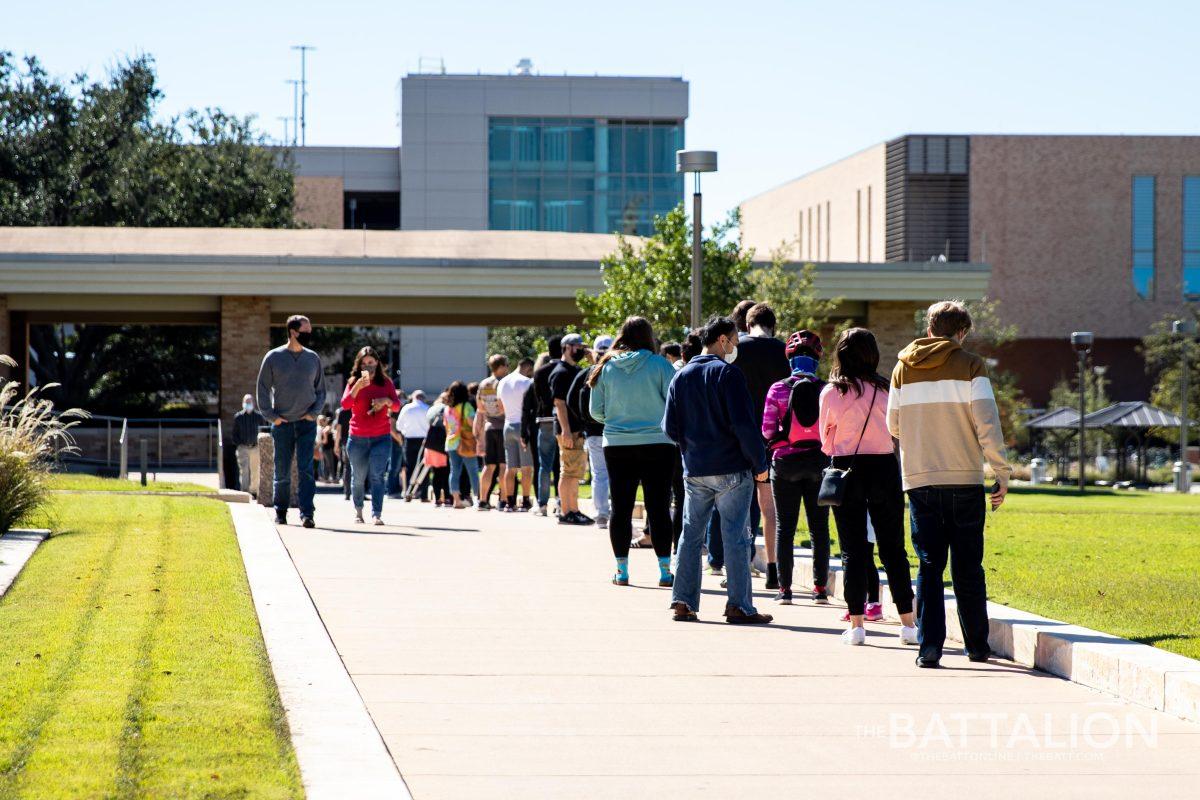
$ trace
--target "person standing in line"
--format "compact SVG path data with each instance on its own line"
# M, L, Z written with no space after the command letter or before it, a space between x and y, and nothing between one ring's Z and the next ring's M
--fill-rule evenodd
M701 592L701 549L714 507L720 510L727 580L726 622L736 624L764 624L772 622L771 615L758 613L753 604L750 570L751 541L748 520L750 501L756 481L767 481L768 459L743 373L730 365L736 353L737 335L733 321L726 317L712 317L701 331L704 353L690 361L671 381L661 428L681 448L685 471L686 504L671 606L676 621L696 621Z
M985 662L990 656L985 574L982 564L985 526L984 461L990 466L996 481L989 496L992 511L1000 507L1006 496L1011 469L1004 456L1004 440L998 410L984 360L961 346L972 326L970 314L960 301L940 301L927 310L927 336L914 341L901 351L890 384L887 419L890 432L899 439L904 487L908 494L912 542L919 560L916 594L920 667L939 667L945 638L945 617L943 579L948 557L966 651L971 662Z
M383 525L382 511L386 485L386 473L391 447L391 419L388 412L398 411L400 407L398 396L393 384L386 374L386 368L372 347L362 347L356 356L341 402L342 408L352 410L349 431L348 448L351 466L352 498L356 514L356 522L364 523L363 517L366 483L370 482L373 525Z
M325 480L323 450L329 423L329 419L326 415L322 414L317 416L317 429L312 456L315 480Z
M850 616L850 627L842 633L843 644L862 645L865 641L864 616L867 597L867 525L868 515L876 535L878 552L889 580L889 589L902 621L899 637L902 644L917 644L917 631L914 625L912 580L904 543L904 502L899 465L887 423L887 381L878 374L879 352L874 334L862 327L845 330L837 342L828 383L821 393L819 421L823 452L831 458L831 465L846 471L842 503L833 509L843 555L845 587L844 594Z
M425 402L426 396L423 390L417 389L412 393L410 401L402 407L396 421L396 429L404 439L404 461L405 483L412 488L408 500L413 495L417 496L420 502L428 502L429 475L423 479L418 487L411 487L411 483L418 468L418 463L429 427L428 415L429 405Z
M258 438L259 429L267 425L267 420L255 408L253 395L247 393L243 398L241 411L235 414L233 422L233 442L235 446L239 473L239 489L257 497L257 476L259 471Z
M426 414L429 425L426 436L424 460L431 473L431 481L436 507L450 506L449 463L445 417L449 399L448 393L443 391Z
M659 353L670 362L674 370L679 371L684 365L682 346L677 342L668 342L663 344L659 348Z
M479 498L479 475L476 440L473 427L476 414L475 406L470 400L469 389L460 381L455 381L446 389L447 403L443 414L446 431L446 449L450 466L449 484L454 508L459 509L470 507L462 499L461 483L464 471L471 492ZM479 506L477 510L486 510Z
M772 308L764 303L757 303L747 310L746 318L747 332L739 337L734 365L742 370L746 378L757 420L761 430L767 394L772 385L791 376L791 369L784 345L775 335L776 317ZM757 485L751 508L751 528L757 535L760 522L764 537L767 565L766 589L778 589L776 541L776 512L770 483Z
M567 398L572 383L580 369L578 365L586 356L586 347L580 334L569 334L561 340L562 357L550 374L548 382L555 412L555 427L561 465L558 489L560 505L559 524L574 525L594 525L594 520L580 512L578 502L578 487L585 474L587 459L587 454L584 443L583 423L576 412L567 406Z
M592 500L597 512L596 523L599 528L606 529L611 515L610 494L610 480L604 455L604 424L596 420L590 413L591 377L592 370L581 370L576 376L569 391L568 404L583 422L584 442L591 474ZM592 364L598 364L613 345L613 337L607 334L596 337L590 357Z
M590 415L603 426L603 457L608 469L611 494L612 517L609 522L609 537L618 570L612 580L615 585L629 585L628 556L632 535L632 519L638 487L642 487L645 512L660 570L659 587L673 586L674 580L670 565L672 542L670 508L670 481L677 448L661 428L670 385L675 372L668 361L655 353L653 329L649 321L641 317L630 317L625 321L615 342L588 377Z
M304 315L293 315L286 321L287 343L268 352L262 361L257 381L257 401L262 414L272 425L271 432L274 445L273 496L277 525L287 524L286 515L289 506L291 488L290 473L293 459L297 465L298 480L297 493L301 520L305 528L315 528L314 511L315 480L311 456L316 436L316 417L324 406L326 394L323 369L319 355L307 347L312 337L312 324Z
M349 427L352 413L350 409L339 408L336 418L335 428L336 432L335 445L335 455L338 459L344 499L349 501L351 497L351 489L349 452L347 446L349 435Z
M405 464L405 456L404 439L398 428L398 410L389 418L389 433L391 438L389 458L386 478L387 484L387 497L394 499L402 498L401 479L401 473ZM404 392L397 389L397 397L401 408L406 404L407 398Z
M527 511L531 510L532 455L523 430L523 416L526 396L531 385L534 361L524 357L519 363L516 371L508 374L498 383L497 392L505 421L503 433L505 456L505 467L502 485L508 512ZM519 507L516 502L518 483L522 494L522 503Z
M325 415L319 438L323 479L328 483L336 483L338 478L337 461L334 450L336 445L337 433L333 418Z
M538 426L536 442L530 444L537 448L537 488L538 514L543 517L548 515L552 477L558 453L558 443L555 433L556 413L549 382L551 374L561 361L562 353L562 336L553 336L548 341L549 356L546 362L534 369L532 389L536 403L535 418Z
M493 486L505 474L505 450L504 435L505 419L504 410L498 395L499 384L508 375L508 360L503 354L494 354L488 360L489 376L480 382L477 398L479 410L483 419L484 468L481 481L484 492L480 499L480 507L485 510L490 509L490 497ZM506 495L501 482L497 505L500 511L506 510Z
M774 504L778 517L776 549L779 587L775 600L784 605L792 605L793 550L800 509L803 503L811 539L813 556L813 600L821 605L828 602L826 590L830 554L829 509L818 505L818 494L827 460L822 451L819 425L820 395L825 384L817 376L818 361L823 351L820 337L812 331L803 330L792 333L785 346L792 370L791 376L772 385L767 395L761 429L772 456L772 484Z

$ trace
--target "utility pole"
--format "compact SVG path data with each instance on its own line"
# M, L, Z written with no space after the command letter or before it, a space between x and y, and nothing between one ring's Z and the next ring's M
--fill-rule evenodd
M307 96L306 83L306 57L307 51L317 49L313 46L307 45L292 46L291 49L300 51L301 59L300 100L300 114L299 118L300 130L300 146L306 145L306 100Z
M296 137L299 126L299 90L301 81L293 79L289 79L284 82L290 84L293 89L293 104L292 127L292 137L291 142L292 146L296 146Z

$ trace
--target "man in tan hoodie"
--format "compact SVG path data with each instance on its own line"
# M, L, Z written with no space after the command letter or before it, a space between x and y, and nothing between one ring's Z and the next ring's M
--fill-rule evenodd
M985 574L982 566L985 511L983 463L987 462L997 479L989 500L993 511L1004 501L1011 469L1003 456L1004 443L998 411L983 358L961 348L973 322L964 304L956 301L941 301L929 307L927 337L915 340L902 351L892 375L888 406L888 427L899 441L904 490L908 493L912 542L919 559L916 600L919 653L916 664L922 667L939 667L946 633L943 578L948 557L967 653L971 661L985 661L989 656Z

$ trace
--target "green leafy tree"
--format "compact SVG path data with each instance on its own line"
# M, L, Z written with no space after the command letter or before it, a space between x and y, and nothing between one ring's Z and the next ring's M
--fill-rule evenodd
M619 235L617 251L603 258L601 268L604 289L595 296L581 290L577 293L577 304L584 318L583 328L590 331L604 330L615 333L628 316L645 316L653 324L656 334L664 341L683 338L690 322L692 243L691 225L681 205L664 215L655 218L655 234L637 243ZM730 234L738 227L738 212L734 211L723 221L710 227L708 235L702 242L703 263L702 306L705 318L715 313L728 313L750 290L748 274L752 268L753 251L742 250L739 239Z
M505 355L508 360L511 369L515 369L518 362L524 358L536 359L539 353L544 352L549 338L564 332L563 328L543 327L497 326L489 328L487 350L489 356L497 353Z
M143 56L121 63L102 81L91 81L81 73L66 83L49 74L33 56L19 62L8 52L0 52L0 226L294 227L294 181L286 155L281 162L255 131L249 118L236 118L216 109L190 112L162 123L154 120L155 110L161 98L151 57ZM48 326L31 332L33 370L39 383L60 382L54 398L59 405L114 409L126 399L141 412L148 401L142 376L169 373L174 386L203 393L214 379L211 361L195 354L216 354L211 333L188 327Z
M1107 375L1102 375L1092 368L1085 372L1085 388L1084 397L1086 413L1090 413L1107 407L1112 404L1108 391L1110 381ZM1062 376L1051 390L1049 408L1066 407L1076 411L1079 407L1079 380L1077 374L1070 377ZM1111 437L1101 430L1089 430L1086 435L1086 449L1089 454L1094 455L1111 444Z
M778 332L783 335L801 329L808 329L820 332L828 326L830 319L841 303L840 298L819 298L813 285L816 271L815 264L806 263L796 269L786 266L782 253L776 252L768 265L753 269L749 274L750 296L771 306L776 315Z
M1177 317L1169 317L1154 323L1149 334L1142 339L1140 351L1145 361L1147 373L1155 380L1150 399L1153 404L1176 413L1180 411L1180 391L1182 352L1183 342L1171 333L1171 322ZM1194 442L1200 433L1196 422L1200 417L1200 342L1194 340L1188 344L1189 368L1188 416L1191 424L1189 439ZM1192 311L1193 318L1200 325L1200 313ZM1160 434L1171 440L1171 433L1160 430ZM1179 436L1176 429L1175 440Z

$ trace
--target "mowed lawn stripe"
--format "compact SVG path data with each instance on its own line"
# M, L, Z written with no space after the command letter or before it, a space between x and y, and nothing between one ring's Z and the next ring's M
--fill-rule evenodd
M46 541L0 606L0 639L7 654L40 647L41 660L59 666L30 681L13 660L0 665L0 717L24 717L21 726L0 725L0 751L20 754L0 784L0 797L303 797L285 721L271 676L228 512L223 502L203 499L129 496L115 493L111 497L59 495L54 502L55 529L69 532ZM76 585L90 583L89 591L81 594Z

